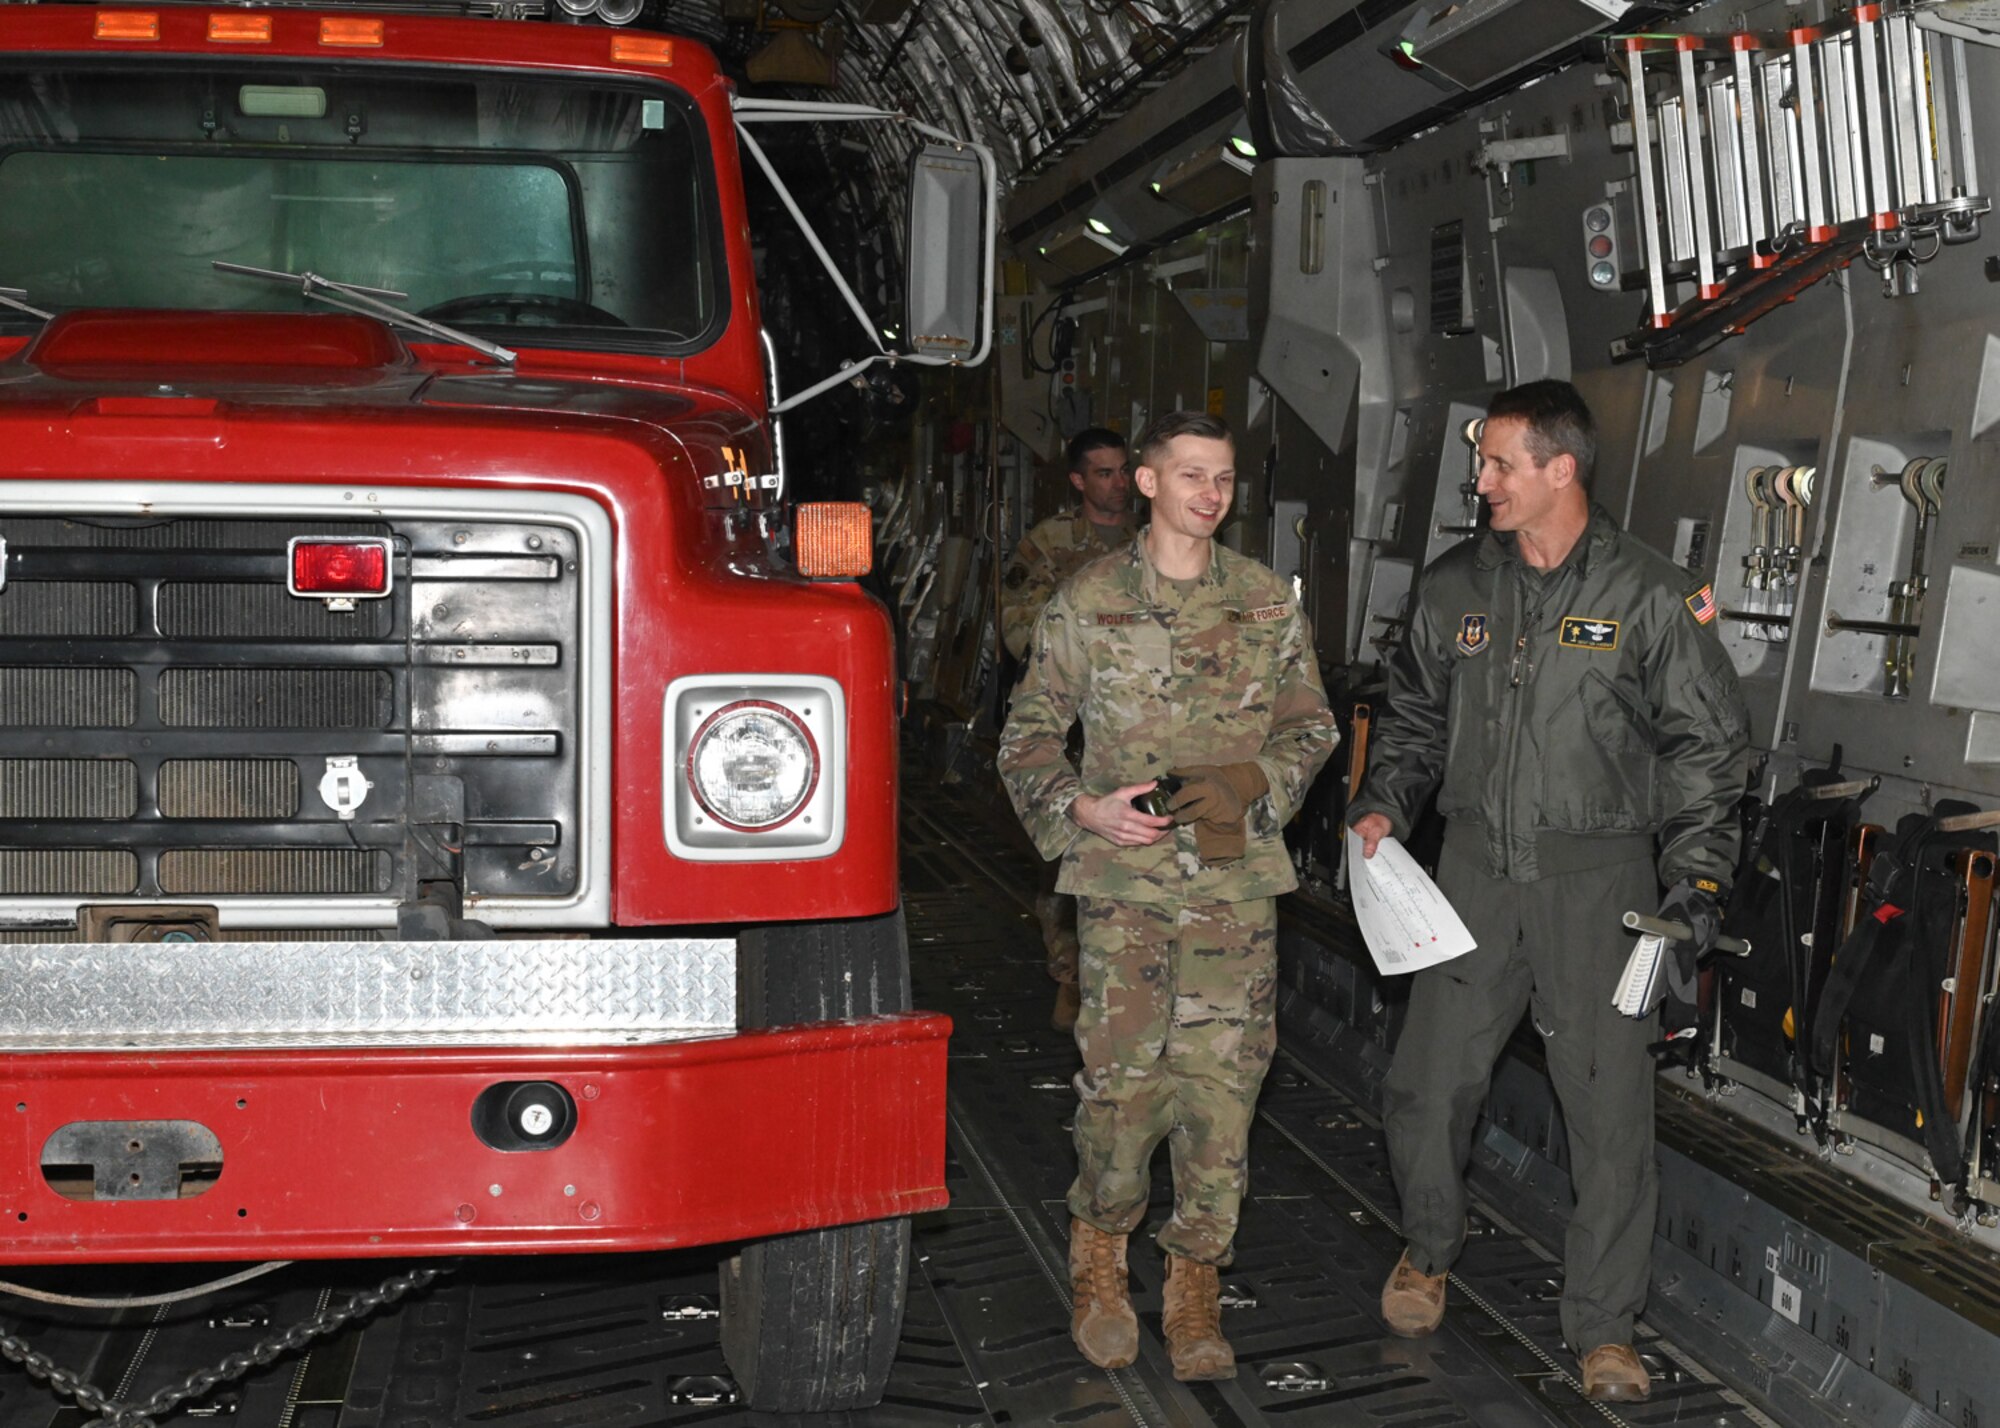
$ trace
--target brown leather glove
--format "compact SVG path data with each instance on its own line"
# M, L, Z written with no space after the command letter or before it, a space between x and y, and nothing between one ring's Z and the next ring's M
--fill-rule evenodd
M1193 823L1198 858L1207 866L1220 866L1241 859L1247 848L1245 817L1249 804L1268 791L1268 780L1259 765L1252 761L1219 766L1194 766L1172 772L1184 782L1170 805L1176 823Z
M1250 803L1268 791L1268 780L1258 763L1251 761L1218 766L1193 766L1172 771L1172 775L1183 780L1182 786L1169 805L1176 823L1208 822L1220 825L1241 824Z

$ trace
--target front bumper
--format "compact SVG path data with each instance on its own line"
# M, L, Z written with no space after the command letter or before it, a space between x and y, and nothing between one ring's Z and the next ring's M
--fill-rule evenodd
M947 1017L912 1014L641 1045L52 1052L0 1055L12 1110L0 1103L0 1260L12 1263L217 1260L646 1250L751 1238L943 1207ZM45 1148L57 1131L76 1122L198 1123L220 1147L220 1173L167 1199L68 1198L42 1173ZM559 1084L576 1104L575 1132L554 1149L502 1151L482 1143L471 1122L474 1100L496 1082Z

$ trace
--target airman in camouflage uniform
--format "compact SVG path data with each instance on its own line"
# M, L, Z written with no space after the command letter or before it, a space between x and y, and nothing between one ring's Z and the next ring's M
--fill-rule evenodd
M1001 625L1004 644L1016 660L1027 660L1034 624L1059 586L1090 561L1129 544L1135 531L1129 460L1123 436L1106 428L1090 427L1076 434L1067 445L1070 481L1081 497L1079 509L1051 516L1032 527L1020 544L1002 579ZM1059 1031L1071 1031L1075 1026L1079 1005L1075 898L1056 890L1054 862L1050 862L1035 904L1051 978L1059 985L1052 1025Z
M1088 1359L1106 1368L1132 1362L1138 1339L1125 1276L1126 1238L1144 1215L1153 1151L1169 1140L1175 1184L1175 1212L1158 1237L1169 1258L1164 1323L1177 1377L1233 1377L1234 1355L1220 1332L1216 1269L1228 1262L1247 1176L1247 1141L1254 1103L1275 1046L1275 896L1297 885L1280 833L1338 740L1303 616L1286 581L1212 540L1233 496L1234 459L1227 426L1215 417L1177 412L1156 422L1140 445L1139 489L1153 501L1153 522L1128 549L1085 566L1048 604L1001 743L1000 771L1016 809L1043 855L1063 859L1058 887L1082 897L1078 1176L1069 1194L1075 1341ZM1184 779L1168 816L1148 815L1131 804L1170 772ZM1064 758L1064 732L1080 717L1085 735L1080 770Z

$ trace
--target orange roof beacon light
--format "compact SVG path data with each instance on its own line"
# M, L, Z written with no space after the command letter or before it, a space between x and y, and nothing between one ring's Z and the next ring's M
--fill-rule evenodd
M613 36L611 43L611 56L614 61L669 67L673 62L673 42L671 38L638 34L618 34Z
M323 46L357 48L378 48L383 46L385 38L384 20L377 18L349 17L325 17L320 20L319 43Z
M156 41L160 38L159 14L153 11L99 10L95 18L94 37L99 40Z
M797 508L794 529L794 557L798 570L809 577L851 579L866 575L872 568L872 513L867 505L856 502L801 503Z
M269 43L273 36L272 18L268 15L244 13L213 13L209 16L207 33L209 41L220 43Z

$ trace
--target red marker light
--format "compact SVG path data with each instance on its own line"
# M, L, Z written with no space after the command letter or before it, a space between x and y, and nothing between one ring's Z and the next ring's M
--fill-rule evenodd
M344 540L297 538L291 542L289 585L291 594L302 596L334 596L352 598L373 598L387 595L390 587L390 567L388 542L380 540Z

